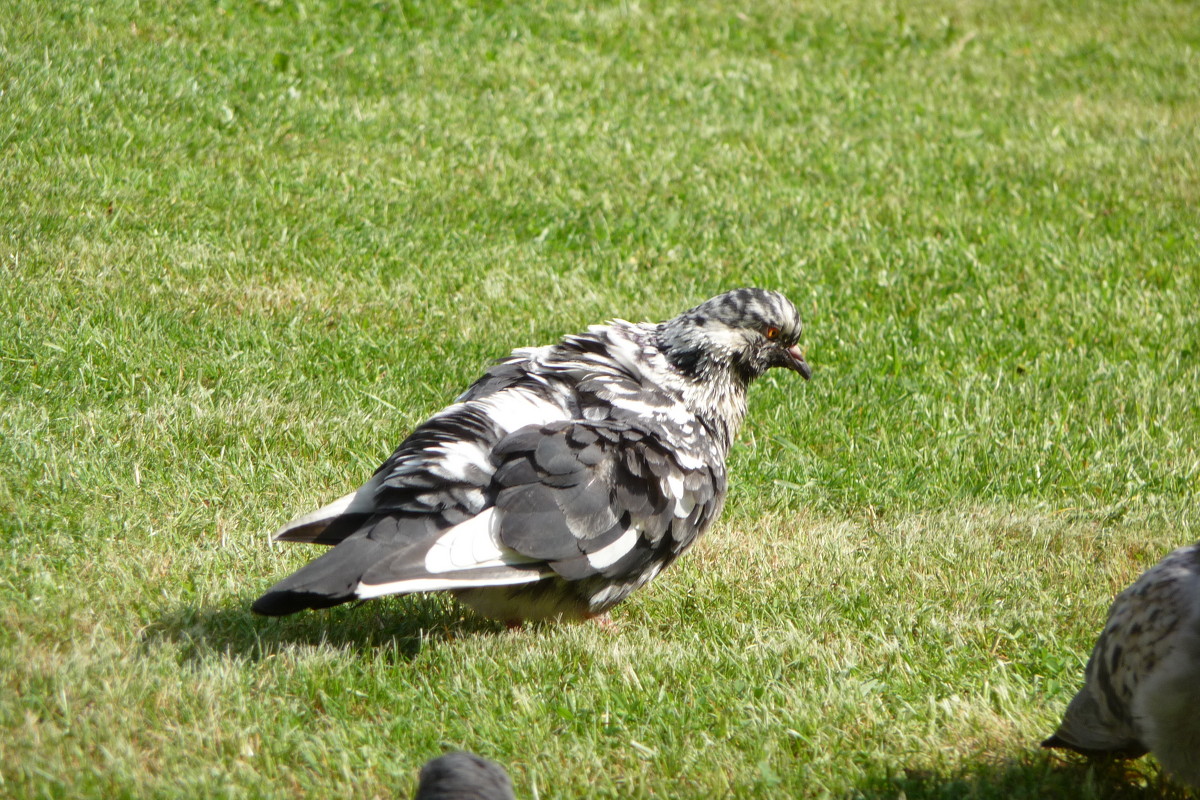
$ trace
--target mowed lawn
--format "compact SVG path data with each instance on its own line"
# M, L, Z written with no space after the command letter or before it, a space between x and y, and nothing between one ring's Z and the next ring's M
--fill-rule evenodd
M1151 758L1108 766L1038 749L1074 692L1112 596L1173 547L1200 539L1200 5L1189 1L461 3L207 0L171 3L8 0L0 11L0 797L22 798L405 798L424 760L458 747L504 763L521 798L1179 798ZM723 290L749 284L786 291L803 313L813 381L772 374L753 388L722 520L694 550L615 611L615 627L538 625L510 632L440 597L395 598L272 621L249 614L252 598L318 551L268 544L270 530L358 486L413 426L447 403L495 358L613 317L660 320Z

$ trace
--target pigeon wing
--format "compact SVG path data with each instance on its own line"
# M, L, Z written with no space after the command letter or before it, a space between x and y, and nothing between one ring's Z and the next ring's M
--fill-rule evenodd
M658 437L627 422L570 420L520 431L500 442L494 451L499 463L494 482L498 543L522 555L546 563L555 574L572 581L595 577L619 581L660 569L688 548L718 514L724 493L724 469L691 458L686 469L677 455Z

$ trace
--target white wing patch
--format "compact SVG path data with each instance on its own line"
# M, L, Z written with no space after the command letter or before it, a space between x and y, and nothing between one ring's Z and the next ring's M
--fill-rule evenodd
M501 544L497 538L498 524L496 517L496 509L492 507L465 521L442 532L427 552L424 565L428 572L436 574L483 568L489 568L536 563L538 559L527 557Z
M496 539L495 508L489 508L474 517L444 531L428 550L425 559L425 569L434 574L461 570L489 563L499 563L503 553Z
M494 508L489 508L478 515L443 532L427 553L424 566L431 576L377 584L359 583L354 595L361 600L386 595L465 588L523 584L538 581L550 573L546 570L512 569L510 575L497 574L495 569L535 563L537 559L529 558L499 544L496 538L497 526ZM474 569L487 569L489 574L476 578L461 575ZM443 573L459 573L443 577Z
M631 375L640 380L643 376L641 346L626 337L610 336L609 341L608 355L626 369Z
M355 591L355 599L367 599L389 595L480 587L487 587L531 583L542 579L548 573L523 570L513 570L512 576L500 577L493 574L487 577L474 579L464 578L418 578L373 585L360 582Z
M681 497L684 493L684 483L683 476L672 469L665 477L669 496L676 498Z
M695 418L686 407L674 403L667 405L655 405L629 397L621 396L614 390L616 385L605 387L611 395L610 402L616 407L639 415L664 418L679 425L690 423Z
M434 419L452 414L461 409L465 404L461 401L461 397L468 393L464 391L454 403L446 407L431 415L430 420Z
M487 416L507 433L511 432L530 425L543 425L553 421L569 419L569 415L558 404L552 403L520 389L508 389L474 402L483 408Z
M445 460L439 462L439 466L453 479L468 480L468 468L472 466L476 467L486 475L491 475L494 470L486 451L475 442L467 441L455 441L441 444L437 449L446 456Z
M637 542L640 532L637 527L631 527L625 531L621 537L597 551L587 554L587 559L590 566L597 569L603 569L615 563L631 551Z
M690 516L696 505L695 497L690 493L683 493L675 498L674 516L681 519L685 519Z

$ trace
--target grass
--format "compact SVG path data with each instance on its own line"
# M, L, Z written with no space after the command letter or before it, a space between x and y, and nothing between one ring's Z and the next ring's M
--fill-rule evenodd
M879 2L542 4L370 2L13 2L0 11L0 682L0 795L16 797L395 797L410 793L418 764L452 746L504 762L522 798L1182 797L1150 759L1097 766L1038 750L1074 690L1110 597L1173 546L1199 539L1200 451L1200 8L1182 1ZM311 552L266 545L265 531L358 485L411 427L451 399L490 359L608 318L659 319L738 284L781 288L804 312L813 382L772 375L754 389L724 520L695 551L616 611L616 630L548 625L509 633L435 596L395 599L275 621L251 617L247 603Z

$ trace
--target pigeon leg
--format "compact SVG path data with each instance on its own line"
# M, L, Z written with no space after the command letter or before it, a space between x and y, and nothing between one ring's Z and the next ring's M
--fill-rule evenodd
M613 620L609 613L607 612L589 618L601 629L607 632L616 632L619 627L617 622Z

